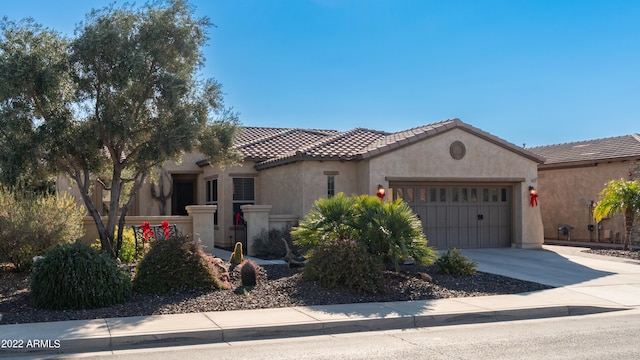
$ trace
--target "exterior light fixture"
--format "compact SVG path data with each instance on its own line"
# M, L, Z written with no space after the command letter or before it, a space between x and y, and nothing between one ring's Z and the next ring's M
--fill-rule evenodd
M376 196L382 200L384 199L385 195L385 190L383 186L382 185L378 185L377 192L376 191Z
M531 207L537 206L538 204L538 196L539 196L536 190L533 186L529 186L530 204Z

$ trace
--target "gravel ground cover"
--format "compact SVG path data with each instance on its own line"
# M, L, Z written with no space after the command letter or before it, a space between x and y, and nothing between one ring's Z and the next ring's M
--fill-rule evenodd
M105 308L86 310L53 311L36 309L31 306L29 300L29 275L14 272L10 264L0 264L0 324L7 324L89 319L200 312L272 308L297 306L373 302L420 300L521 293L551 288L541 284L480 272L473 276L461 277L437 274L435 266L426 267L411 265L404 265L399 272L388 270L385 274L387 286L385 293L375 294L359 294L342 288L328 289L316 283L303 280L301 269L292 269L283 265L262 266L258 285L249 291L241 291L238 271L230 272L232 286L229 290L183 293L166 296L145 295L134 293L126 304ZM594 249L587 252L610 256L616 256L640 260L640 252L636 251L625 252L620 250L604 249ZM428 274L432 280L426 280L422 274Z

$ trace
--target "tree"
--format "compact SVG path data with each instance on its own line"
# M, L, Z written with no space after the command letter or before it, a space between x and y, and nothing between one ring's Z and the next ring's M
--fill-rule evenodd
M9 178L21 174L14 169L46 169L48 174L64 173L77 184L83 201L98 230L102 247L116 258L122 243L122 230L129 205L151 171L169 160L178 160L185 152L200 151L214 164L223 166L239 160L239 155L231 149L238 123L237 115L223 105L221 86L212 79L199 79L197 74L205 62L201 50L207 39L206 30L212 25L207 18L195 18L192 7L183 1L171 0L137 8L129 4L117 9L112 6L93 11L77 26L75 38L69 39L28 19L16 22L3 19L0 28L0 154L16 154L0 157L0 169L13 169L5 172ZM91 188L96 179L111 192L108 222L104 225L98 209L91 199ZM118 234L113 235L118 224Z
M627 251L630 247L630 239L636 216L640 213L640 183L636 180L627 180L621 179L619 180L612 180L607 183L605 188L600 192L600 200L597 204L594 210L594 216L597 222L610 215L621 212L624 216L625 233L623 247Z

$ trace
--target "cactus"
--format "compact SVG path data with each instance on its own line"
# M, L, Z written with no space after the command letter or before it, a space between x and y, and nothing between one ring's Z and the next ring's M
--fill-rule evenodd
M230 263L234 265L241 264L244 260L243 254L242 243L238 241L235 245L233 253L230 259Z
M244 260L240 266L241 281L243 287L252 287L257 284L258 266L256 263L250 260Z

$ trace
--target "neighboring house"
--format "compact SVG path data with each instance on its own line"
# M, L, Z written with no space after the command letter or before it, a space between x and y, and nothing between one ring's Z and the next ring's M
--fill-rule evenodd
M422 221L429 244L441 249L450 248L508 247L537 248L543 244L543 231L539 207L529 206L529 186L535 186L538 164L545 160L530 152L456 119L452 119L394 133L358 128L348 131L247 127L242 128L234 146L245 156L243 164L222 169L209 166L201 154L189 154L179 164L167 163L164 169L169 175L174 191L166 206L173 215L183 214L185 204L216 204L218 210L215 217L215 245L230 248L234 243L237 217L243 205L261 205L267 209L270 223L292 224L306 215L318 198L325 198L341 192L348 194L376 194L379 187L386 191L386 200L402 198L413 208ZM141 215L159 215L158 203L152 199L149 186L145 185L137 198L134 213Z
M617 243L621 243L624 236L624 223L622 214L615 215L596 224L593 218L593 209L599 199L599 194L609 180L626 179L640 179L640 134L622 136L553 145L528 148L528 150L546 159L538 168L538 187L545 239ZM637 226L633 233L632 241L640 240Z

